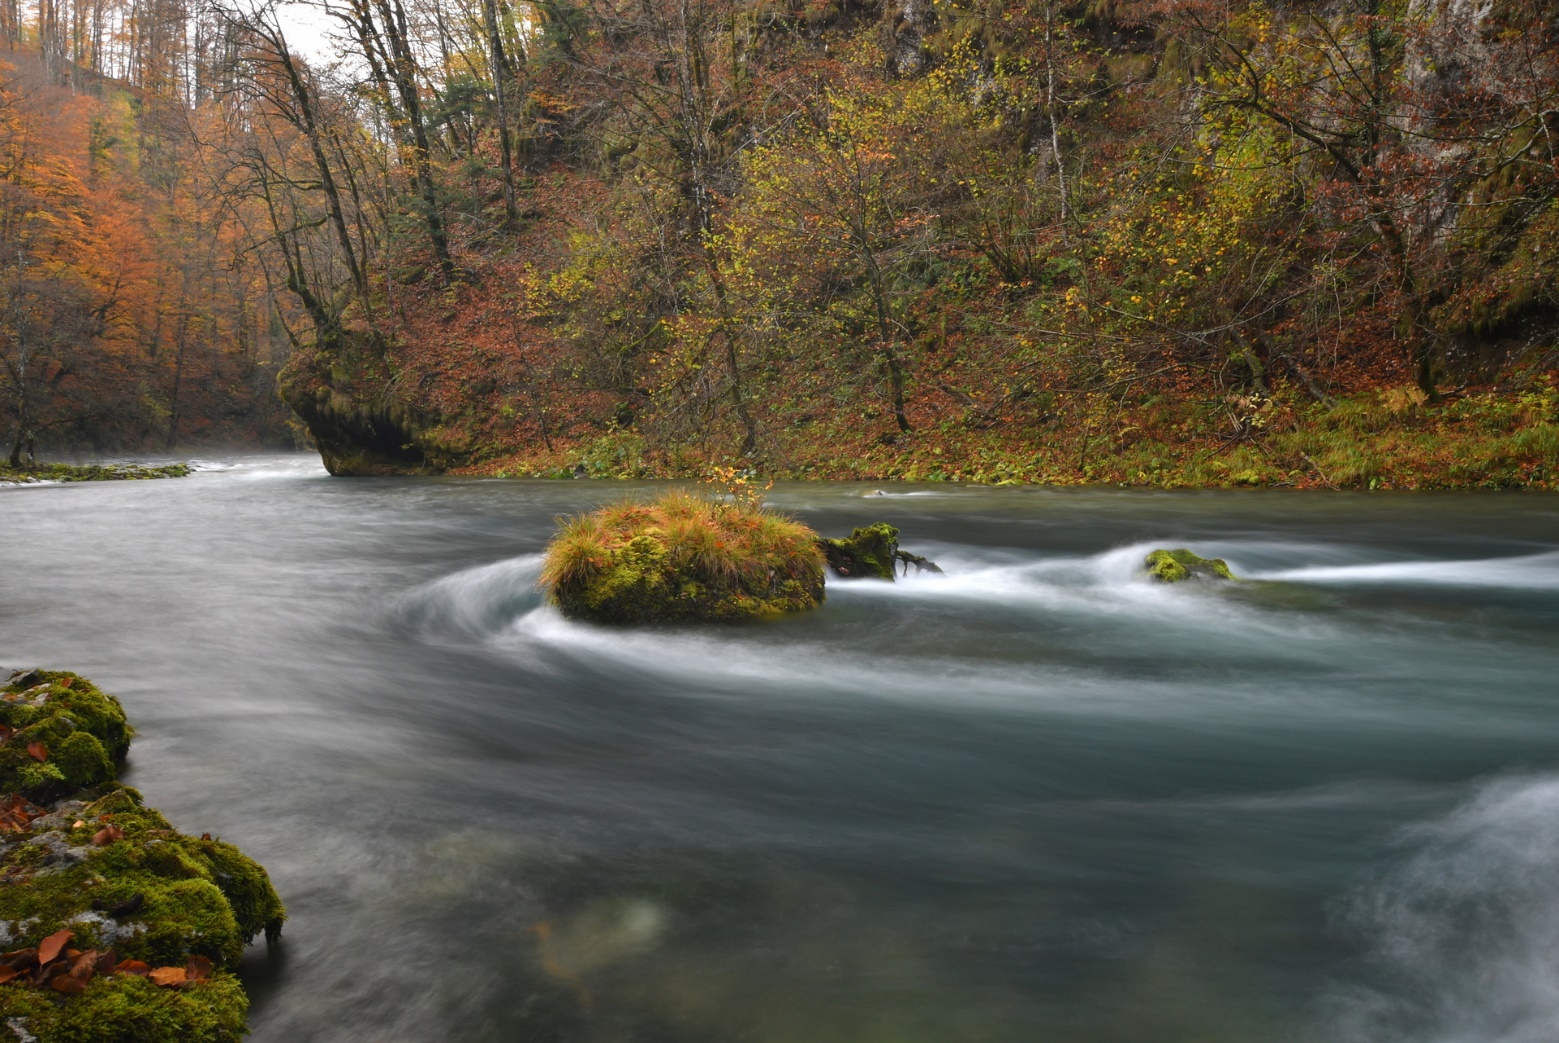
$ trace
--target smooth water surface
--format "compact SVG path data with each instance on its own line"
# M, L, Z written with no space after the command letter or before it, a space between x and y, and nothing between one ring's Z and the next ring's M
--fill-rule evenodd
M780 486L770 500L827 532L887 519L948 575L833 585L821 612L757 626L609 631L563 621L533 590L539 555L558 515L653 487L628 483L331 479L308 457L233 458L182 480L0 489L0 665L76 669L121 697L139 731L127 780L186 831L221 834L267 865L292 914L279 949L250 949L253 1040L749 1043L1165 1043L1545 1043L1559 1037L1559 500L1541 496L1139 492L842 485ZM1225 557L1247 583L1166 588L1136 575L1145 551L1167 544Z

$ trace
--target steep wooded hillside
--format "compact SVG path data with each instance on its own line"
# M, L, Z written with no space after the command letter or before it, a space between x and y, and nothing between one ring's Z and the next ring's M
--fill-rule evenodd
M337 474L467 469L499 473L686 474L731 461L775 474L1170 484L1549 485L1559 464L1556 248L1559 244L1559 10L1551 3L1352 0L1286 5L1156 0L772 3L767 0L480 0L334 0L323 9L336 30L306 57L269 7L187 10L192 46L176 77L201 197L223 208L225 256L262 265L293 349L279 386Z
M235 265L236 252L190 176L181 108L94 76L63 82L46 67L37 51L0 51L0 394L4 418L4 448L12 465L27 461L37 449L161 449L191 442L286 442L286 415L272 392L277 364L285 356L266 324L274 322L258 265Z

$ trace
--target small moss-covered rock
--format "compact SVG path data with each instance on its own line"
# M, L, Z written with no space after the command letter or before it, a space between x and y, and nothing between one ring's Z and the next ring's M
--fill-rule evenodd
M1173 583L1189 579L1230 580L1235 579L1224 560L1203 558L1187 549L1182 548L1173 550L1163 549L1155 550L1146 557L1145 566L1150 576L1159 581Z
M68 673L34 670L14 675L0 694L0 793L18 792L35 801L45 801L114 778L114 762L123 758L133 733L117 700L83 678Z
M568 521L548 547L540 583L567 617L607 623L734 620L776 615L814 608L824 600L823 559L816 533L803 524L763 509L674 492L651 503L618 503Z
M829 567L841 578L874 578L894 581L897 558L899 529L886 523L880 522L854 529L848 538L824 538L820 542Z

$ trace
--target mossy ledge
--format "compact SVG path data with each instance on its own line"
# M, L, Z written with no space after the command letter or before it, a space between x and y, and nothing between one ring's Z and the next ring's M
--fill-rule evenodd
M1144 564L1150 576L1157 581L1169 583L1181 582L1189 579L1230 580L1235 578L1224 560L1202 558L1186 548L1154 550L1146 558Z
M0 944L0 1025L36 1043L149 1043L238 1040L245 1034L248 1000L233 972L247 944L261 933L275 940L286 913L263 868L224 841L180 834L134 790L120 785L115 771L133 735L118 701L72 673L32 670L11 675L0 696ZM70 935L51 961L40 947L62 931Z
M567 617L602 623L635 624L662 622L738 620L780 615L817 607L824 600L824 559L817 534L806 525L761 507L684 493L670 493L650 502L620 502L568 520L547 548L540 584Z
M146 466L133 464L79 465L52 463L16 467L0 464L0 483L77 482L115 480L146 480L188 476L193 471L190 466L182 463L157 466Z

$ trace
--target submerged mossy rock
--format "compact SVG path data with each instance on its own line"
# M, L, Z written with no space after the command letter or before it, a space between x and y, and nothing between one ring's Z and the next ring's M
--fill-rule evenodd
M1235 578L1224 560L1203 558L1184 548L1170 550L1160 549L1152 552L1145 558L1145 566L1152 577L1158 581L1172 583L1189 579L1230 580Z
M898 553L899 529L886 523L880 522L854 529L851 535L845 538L826 538L819 541L829 566L841 578L872 578L894 580Z
M39 765L54 764L53 756L39 762L27 750L39 726L68 720L75 727L66 738L92 737L110 771L66 799L50 800L62 781L52 776L34 780L25 770L5 776L12 791L0 795L0 951L0 1023L39 1043L238 1041L246 1031L247 999L234 972L247 943L261 933L274 940L286 915L264 869L233 846L208 836L192 837L176 832L163 816L114 779L111 762L122 756L131 736L118 702L81 678L67 673L28 671L0 690L0 716L21 725L0 748L8 766L16 749ZM40 966L42 943L63 931L70 934L59 955ZM160 983L144 975L153 969L176 978L187 967L190 979Z
M568 521L548 548L540 583L567 617L602 623L633 624L660 622L740 620L812 609L824 601L824 562L816 533L805 525L766 510L681 494L670 494L650 503L618 503Z

